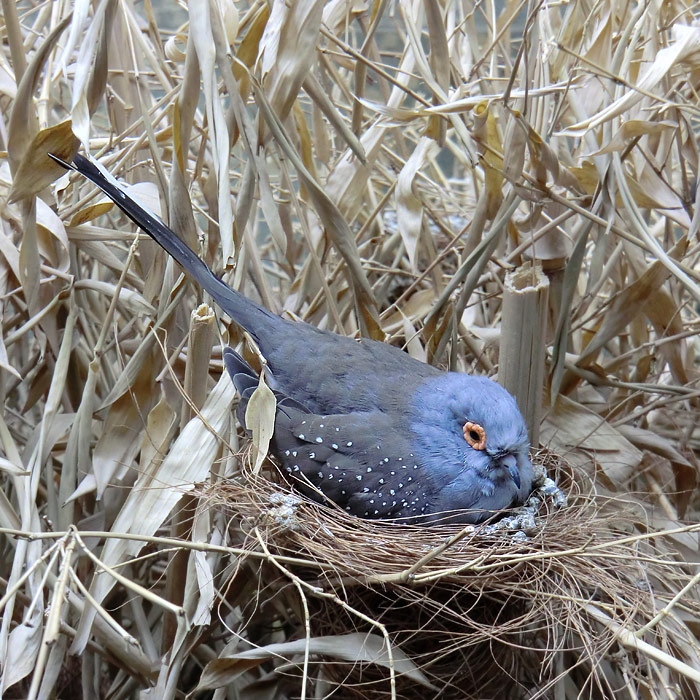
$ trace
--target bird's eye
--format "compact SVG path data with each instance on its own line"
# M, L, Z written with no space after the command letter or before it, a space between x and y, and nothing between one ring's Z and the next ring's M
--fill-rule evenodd
M474 449L479 450L484 450L486 447L486 431L481 425L471 422L466 422L463 427L464 440Z

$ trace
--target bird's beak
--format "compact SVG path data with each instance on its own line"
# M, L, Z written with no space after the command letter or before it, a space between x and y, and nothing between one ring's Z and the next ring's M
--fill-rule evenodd
M521 482L516 455L508 454L501 458L500 463L509 473L514 483L519 490L522 483Z

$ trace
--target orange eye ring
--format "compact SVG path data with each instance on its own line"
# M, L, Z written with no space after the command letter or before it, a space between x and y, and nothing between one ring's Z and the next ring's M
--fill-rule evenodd
M465 441L475 450L484 450L486 447L486 431L481 425L471 422L466 422L463 428L463 433Z

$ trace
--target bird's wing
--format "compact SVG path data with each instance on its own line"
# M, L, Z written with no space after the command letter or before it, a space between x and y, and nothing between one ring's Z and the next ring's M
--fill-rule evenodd
M317 496L319 492L352 515L369 518L410 518L422 515L427 502L417 476L419 468L410 441L385 414L379 411L356 412L344 414L321 415L300 411L296 406L278 406L274 435L272 439L272 451L286 472L306 483Z
M418 467L408 440L403 438L389 417L377 410L328 415L314 414L303 405L279 391L275 391L277 402L274 432L271 443L271 450L286 472L298 482L306 494L317 500L328 499L351 514L371 518L406 517L420 515L423 504L416 476ZM238 409L238 420L245 429L245 410L249 399L258 384L257 374L234 350L225 347L224 362L241 397Z

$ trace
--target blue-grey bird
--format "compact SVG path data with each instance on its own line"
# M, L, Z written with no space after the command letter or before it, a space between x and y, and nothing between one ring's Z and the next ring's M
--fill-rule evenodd
M310 484L339 507L356 516L373 519L397 518L407 522L480 522L502 510L522 504L531 491L533 472L528 455L529 445L525 423L512 395L489 378L443 371L415 359L392 345L366 339L352 339L302 323L285 320L227 286L167 225L128 196L114 178L88 158L76 154L72 165L53 159L91 180L139 227L168 252L239 326L253 336L268 364L269 382L277 397L275 424L270 450L286 472ZM256 373L232 348L224 349L225 364L241 397L238 415L244 428L245 407L259 381Z

